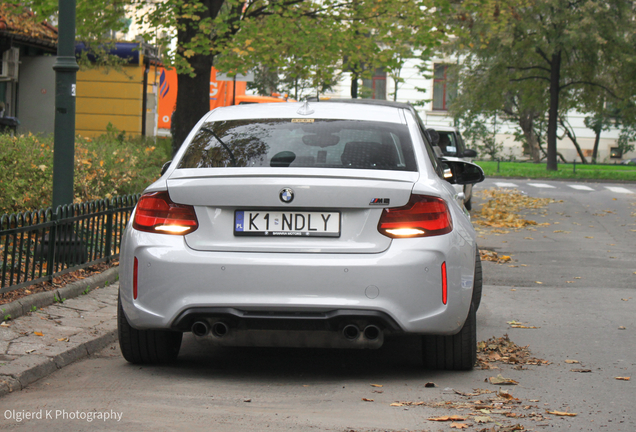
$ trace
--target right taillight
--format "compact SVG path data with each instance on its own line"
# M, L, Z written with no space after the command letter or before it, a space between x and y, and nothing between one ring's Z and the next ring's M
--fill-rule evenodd
M198 228L198 222L195 211L193 206L174 203L170 198L167 191L143 194L138 203L133 223L134 228L141 231L164 234L184 235L194 231Z
M421 195L411 195L409 202L403 207L384 209L378 225L379 232L391 238L402 238L434 236L449 233L452 229L452 223L450 213L444 200L440 198Z

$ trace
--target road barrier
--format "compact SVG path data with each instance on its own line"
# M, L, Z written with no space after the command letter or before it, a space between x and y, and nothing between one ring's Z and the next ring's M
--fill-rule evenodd
M27 286L44 281L52 281L53 277L98 263L112 260L119 256L122 234L140 195L129 195L76 204L60 206L54 211L50 208L41 210L3 215L0 219L0 295Z

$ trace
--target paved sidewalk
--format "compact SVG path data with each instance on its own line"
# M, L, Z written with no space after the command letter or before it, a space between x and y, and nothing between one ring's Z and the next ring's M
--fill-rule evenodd
M117 295L119 282L104 287L95 289L87 293L36 310L18 318L4 322L0 326L0 397L10 392L22 389L31 383L50 374L74 361L94 353L100 350L117 339L116 321ZM27 297L21 300L22 306L28 310L35 309L36 305L29 306L29 301Z

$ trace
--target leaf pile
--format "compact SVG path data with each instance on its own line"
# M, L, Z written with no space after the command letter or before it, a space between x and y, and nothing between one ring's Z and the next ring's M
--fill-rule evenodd
M426 418L430 422L453 422L451 428L466 428L470 426L487 425L489 426L478 431L498 432L519 431L526 430L523 425L517 423L519 419L526 419L537 422L547 422L551 419L545 416L535 404L538 400L531 400L530 403L525 403L508 392L503 390L494 391L482 389L474 389L472 393L466 393L455 390L453 391L463 399L455 401L405 401L390 403L391 407L411 407L424 406L430 408L444 408L460 412L460 414L449 414Z
M504 255L499 256L498 253L493 251L480 249L480 256L482 261L489 261L501 264L509 262L512 260L510 256Z
M480 196L489 200L474 214L474 223L478 225L495 228L511 228L518 229L533 225L546 225L522 218L519 214L522 210L529 209L540 209L556 201L546 198L532 198L516 190L502 189L493 188L479 192Z
M497 367L492 363L501 363L517 365L546 365L551 363L548 361L536 358L531 356L528 346L521 347L510 341L509 336L506 334L502 337L497 338L493 337L485 341L478 342L477 351L478 365L483 369L493 369Z

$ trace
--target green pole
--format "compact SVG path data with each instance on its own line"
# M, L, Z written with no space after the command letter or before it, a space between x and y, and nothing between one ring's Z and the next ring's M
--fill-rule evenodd
M76 0L59 0L58 52L53 68L56 74L56 87L55 110L53 180L53 187L52 206L54 210L61 205L73 203L74 145L76 100L76 72L79 68L75 58L75 34Z

